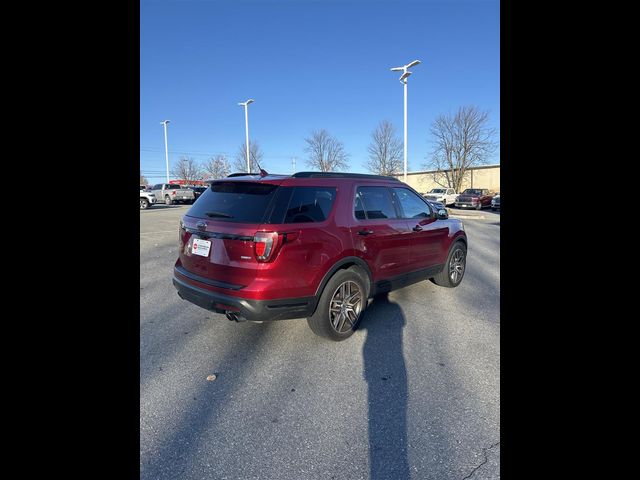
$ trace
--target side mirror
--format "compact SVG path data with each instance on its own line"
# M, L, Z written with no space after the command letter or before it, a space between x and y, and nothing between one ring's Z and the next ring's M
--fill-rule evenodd
M448 214L446 210L442 209L440 209L437 213L437 218L442 220L447 219L448 219Z

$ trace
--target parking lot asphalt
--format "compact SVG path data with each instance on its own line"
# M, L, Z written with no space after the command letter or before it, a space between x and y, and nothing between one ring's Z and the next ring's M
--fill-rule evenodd
M190 207L157 205L140 213L140 479L473 479L499 479L500 451L500 310L500 215L484 210L484 219L463 219L469 242L467 269L460 287L451 290L425 281L388 294L388 299L374 300L365 311L359 330L348 340L336 343L314 336L303 319L260 323L236 323L180 299L171 282L172 268L177 256L178 222ZM206 378L215 373L215 381Z

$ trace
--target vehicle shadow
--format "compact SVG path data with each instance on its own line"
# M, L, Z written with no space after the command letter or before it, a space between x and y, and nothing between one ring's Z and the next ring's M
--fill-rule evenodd
M366 330L367 334L363 349L364 378L367 382L368 394L368 419L370 479L391 479L401 480L410 478L409 465L407 450L407 425L406 421L407 403L407 376L403 350L402 334L406 321L400 305L389 301L387 293L375 297L373 301L363 313L357 329Z

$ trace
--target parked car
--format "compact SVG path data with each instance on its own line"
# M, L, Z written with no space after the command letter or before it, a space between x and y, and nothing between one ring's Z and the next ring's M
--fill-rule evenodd
M474 208L479 210L485 207L490 207L493 196L488 189L466 188L459 196L454 205L459 208Z
M491 203L491 208L493 211L498 210L500 210L500 194L499 192L492 198Z
M156 198L154 194L146 191L140 190L140 209L146 209L156 203Z
M428 279L443 287L457 287L463 279L466 264L467 238L461 220L448 218L446 211L436 212L420 194L395 178L363 174L300 172L292 175L238 176L214 181L181 219L179 231L179 257L174 265L173 283L181 298L205 309L226 315L229 320L267 321L306 317L310 329L318 335L337 341L345 339L351 335L370 297Z
M194 200L197 200L200 196L208 187L204 186L190 186L189 189L193 190L194 194Z
M446 206L455 204L456 200L458 196L453 188L434 188L429 192L423 195L429 200L440 202Z
M140 191L144 191L147 190L147 186L145 185L140 185Z
M194 192L187 188L183 188L179 185L166 183L162 184L157 184L152 187L151 190L155 195L158 202L163 201L167 205L171 205L174 203L193 203L195 200Z
M438 212L440 210L445 210L446 212L446 207L443 203L435 201L427 200L428 203L433 207L434 211Z

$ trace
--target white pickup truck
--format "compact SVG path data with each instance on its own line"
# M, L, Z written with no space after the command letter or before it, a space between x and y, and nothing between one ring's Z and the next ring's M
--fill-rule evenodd
M428 200L439 202L446 206L454 204L456 202L458 195L453 188L434 188L429 192L422 195Z
M150 190L155 195L157 202L163 202L167 205L171 205L174 203L193 203L195 199L193 190L187 188L183 188L179 185L166 183L153 185Z
M156 203L156 198L154 194L144 189L144 186L141 185L140 192L140 209L146 209Z

